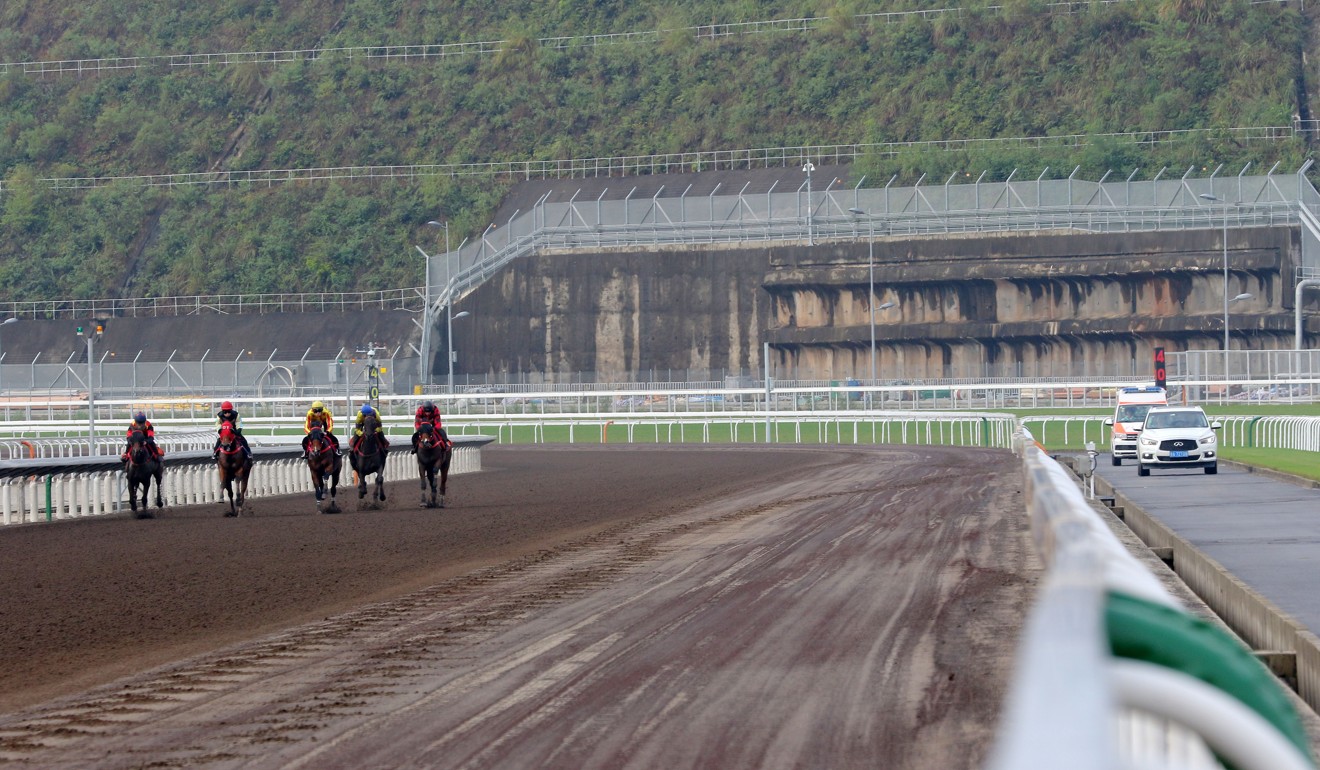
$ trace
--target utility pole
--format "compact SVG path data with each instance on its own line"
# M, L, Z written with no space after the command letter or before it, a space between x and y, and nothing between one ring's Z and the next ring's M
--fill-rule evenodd
M94 340L103 334L104 328L100 322L92 321L86 326L76 326L76 334L84 338L87 349L87 382L88 428L88 442L89 456L95 456L96 452L95 435L95 413L93 367L94 355Z

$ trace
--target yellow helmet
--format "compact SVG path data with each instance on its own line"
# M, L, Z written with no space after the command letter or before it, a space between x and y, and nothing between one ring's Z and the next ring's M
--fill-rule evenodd
M320 410L324 408L323 402L319 401L314 401L310 407L314 410Z

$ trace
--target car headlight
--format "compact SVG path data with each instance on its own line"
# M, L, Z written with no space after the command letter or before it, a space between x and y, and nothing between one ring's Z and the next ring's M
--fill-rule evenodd
M1144 437L1139 439L1139 443L1144 446L1156 446L1158 441L1152 438L1146 438Z
M1217 440L1216 436L1212 434L1201 439L1199 443L1203 445L1215 444Z

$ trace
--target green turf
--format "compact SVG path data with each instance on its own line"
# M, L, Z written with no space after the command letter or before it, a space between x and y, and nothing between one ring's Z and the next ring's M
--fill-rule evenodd
M1280 471L1320 481L1320 452L1316 452L1276 449L1242 448L1226 447L1221 452L1222 458Z

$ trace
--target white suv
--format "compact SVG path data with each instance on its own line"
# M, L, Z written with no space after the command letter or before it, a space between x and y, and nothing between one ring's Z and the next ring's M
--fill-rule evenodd
M1179 467L1202 467L1206 474L1217 474L1218 451L1216 431L1222 427L1219 422L1210 423L1201 407L1157 406L1148 411L1138 439L1137 454L1138 472L1139 476L1148 476L1152 467L1168 468Z

